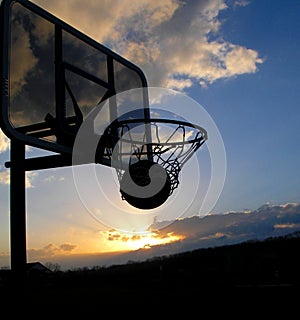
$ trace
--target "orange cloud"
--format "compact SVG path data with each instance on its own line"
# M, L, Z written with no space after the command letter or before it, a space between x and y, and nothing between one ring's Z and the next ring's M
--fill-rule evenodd
M136 250L142 248L149 248L153 246L174 242L181 240L185 237L184 236L176 234L172 232L166 233L162 233L161 236L159 231L149 233L141 234L128 234L120 232L116 230L110 229L112 230L101 232L108 241L113 242L112 245L117 248L121 251L126 250Z

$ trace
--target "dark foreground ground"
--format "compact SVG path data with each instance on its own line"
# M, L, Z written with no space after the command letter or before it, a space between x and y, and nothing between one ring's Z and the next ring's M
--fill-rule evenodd
M15 284L10 270L2 270L2 281L0 289L1 309L7 308L11 312L18 310L19 306L29 313L35 310L42 310L49 316L65 313L69 315L94 315L105 310L113 314L124 311L128 315L136 312L142 305L149 316L159 310L174 312L184 309L198 311L222 312L228 314L243 311L243 317L247 314L254 314L260 310L277 313L284 312L285 316L289 313L297 312L300 299L300 238L298 233L289 236L214 248L196 250L171 256L156 258L143 262L131 263L102 268L98 267L67 271L47 272L43 273L35 272L28 273L23 285L19 281ZM17 308L11 308L12 301Z

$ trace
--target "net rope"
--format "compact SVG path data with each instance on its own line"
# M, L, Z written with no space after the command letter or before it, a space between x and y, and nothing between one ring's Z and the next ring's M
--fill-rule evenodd
M171 187L170 196L179 184L179 174L183 166L200 147L204 143L207 138L205 130L198 126L194 126L189 123L180 121L164 121L156 119L148 123L135 121L120 122L115 126L109 127L105 134L118 143L112 143L104 148L103 157L107 157L111 160L112 166L116 168L119 181L121 181L126 168L132 164L145 159L152 161L160 165L166 170L171 182ZM150 132L151 139L149 142L149 133ZM134 132L137 127L139 132ZM143 130L139 130L142 124Z

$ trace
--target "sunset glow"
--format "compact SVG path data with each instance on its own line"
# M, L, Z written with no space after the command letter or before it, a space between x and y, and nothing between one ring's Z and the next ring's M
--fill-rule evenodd
M159 233L154 232L150 232L145 234L131 234L121 233L115 230L111 230L100 233L106 237L106 244L110 246L112 251L116 250L120 251L127 250L150 249L152 246L165 244L185 239L180 235L176 235L173 233L169 233L163 237L159 237Z

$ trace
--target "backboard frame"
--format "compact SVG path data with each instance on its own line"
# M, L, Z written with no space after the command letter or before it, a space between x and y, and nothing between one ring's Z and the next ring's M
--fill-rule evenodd
M72 143L55 143L39 138L44 134L48 133L51 128L47 127L47 123L37 123L25 128L17 128L12 125L9 112L10 102L10 92L9 88L10 74L10 25L10 11L12 6L17 3L37 15L53 24L55 28L55 89L56 119L61 131L64 132L63 122L66 118L65 111L57 106L63 106L65 92L64 73L66 70L70 71L96 83L107 89L104 99L108 98L115 94L115 88L113 68L114 68L113 61L117 62L136 73L140 79L142 87L147 87L147 81L143 72L139 67L105 46L86 35L30 1L24 0L3 0L1 4L0 14L1 24L1 82L2 80L1 88L0 123L1 128L7 137L21 142L28 145L57 153L70 155L72 152ZM107 73L108 77L107 82L92 75L69 63L63 61L62 52L62 31L65 31L88 45L105 54L107 58ZM66 138L70 132L66 131ZM67 120L72 122L72 119Z

